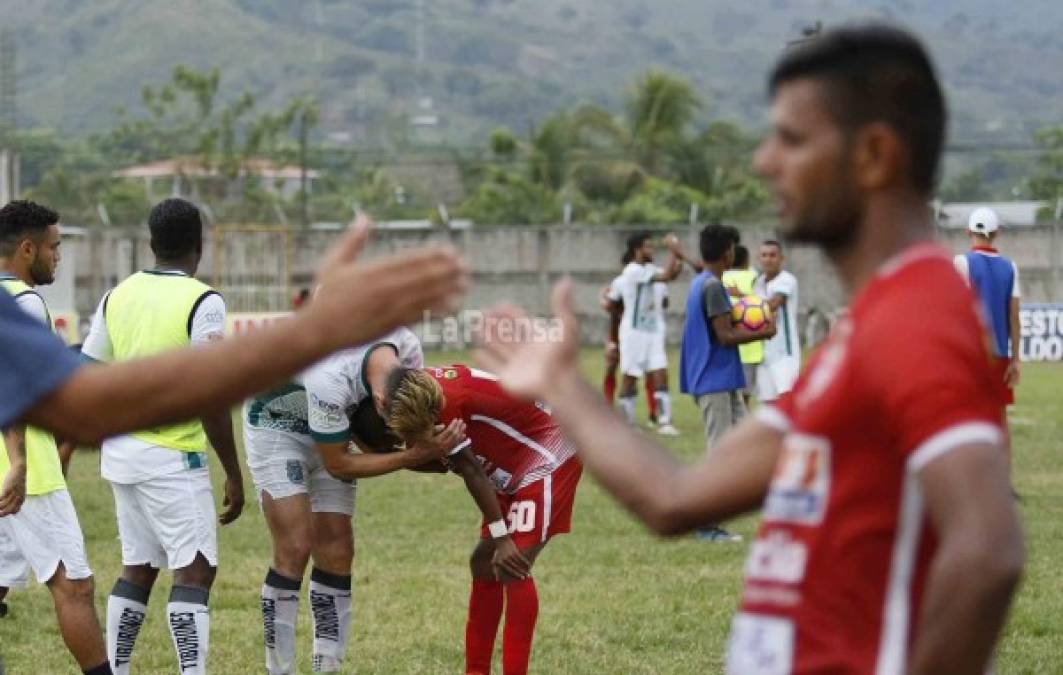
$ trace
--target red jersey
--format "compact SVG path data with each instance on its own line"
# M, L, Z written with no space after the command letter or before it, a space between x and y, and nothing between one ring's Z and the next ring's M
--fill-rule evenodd
M439 418L439 423L448 424L457 417L465 421L467 441L455 451L471 444L471 450L484 466L484 470L498 491L510 494L550 474L575 454L575 447L564 438L544 404L519 401L504 391L493 374L459 365L431 367L424 370L439 382L445 397L445 403Z
M852 303L851 310L809 364L789 396L757 413L761 420L785 433L783 449L765 502L762 523L747 560L741 609L732 629L727 669L737 673L905 673L928 569L937 545L916 474L921 468L956 447L971 442L1001 442L998 393L974 296L939 247L921 244L886 265Z

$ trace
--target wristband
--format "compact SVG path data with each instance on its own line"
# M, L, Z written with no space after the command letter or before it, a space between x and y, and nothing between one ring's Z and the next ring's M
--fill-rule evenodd
M504 520L500 519L489 524L488 527L490 534L493 539L498 539L508 535L508 528Z

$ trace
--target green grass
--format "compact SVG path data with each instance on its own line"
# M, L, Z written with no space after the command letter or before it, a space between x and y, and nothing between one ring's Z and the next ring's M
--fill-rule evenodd
M541 605L532 669L540 673L695 673L720 672L729 619L737 604L742 564L748 545L708 545L688 538L664 542L648 534L586 477L579 490L572 533L553 541L535 567ZM460 673L468 578L466 557L477 536L478 515L457 478L403 473L360 483L356 514L355 609L346 673ZM1063 637L1063 582L1056 563L1063 554L1063 470L1059 461L1061 426L1059 411L1063 365L1028 365L1013 414L1016 484L1022 495L1029 551L1028 570L997 663L998 673L1063 673L1059 655ZM270 543L260 511L252 503L238 522L220 531L221 566L212 596L212 669L216 674L263 672L258 590L269 561ZM10 674L77 672L59 637L47 590L37 586L9 596L13 616L0 621L0 650ZM99 478L97 454L80 451L72 468L71 485L97 581L97 606L102 616L108 592L121 566L110 488ZM164 573L151 600L149 618L134 654L134 673L173 673L174 655L162 616L170 579ZM684 435L668 444L679 455L691 461L703 452L694 403L677 395L675 417ZM309 622L304 601L300 623L299 672L309 672ZM585 368L597 379L601 369L598 352L585 352ZM752 516L732 524L749 541L758 520ZM428 355L431 362L441 363L455 355Z

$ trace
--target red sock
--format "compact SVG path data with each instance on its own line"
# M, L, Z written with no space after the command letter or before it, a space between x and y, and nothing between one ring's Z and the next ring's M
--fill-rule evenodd
M613 404L615 400L616 382L616 373L615 369L606 372L604 379L603 389L605 397L610 404Z
M496 635L503 608L503 585L499 581L482 579L473 579L469 603L469 609L465 638L466 660L465 673L487 675L490 671L492 654Z
M657 417L657 402L655 396L655 391L650 378L648 377L644 379L645 387L645 391L647 399L647 403L650 419L656 421Z
M538 613L538 598L534 578L529 578L505 584L506 604L506 614L503 632L503 675L527 675L535 625Z

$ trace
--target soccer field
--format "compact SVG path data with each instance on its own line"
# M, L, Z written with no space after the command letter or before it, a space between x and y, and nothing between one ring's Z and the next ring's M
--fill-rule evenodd
M572 533L552 541L535 568L541 606L531 671L566 674L703 673L720 672L729 619L737 604L742 564L758 518L749 516L729 525L747 540L741 544L708 544L689 538L665 542L646 533L585 474L577 499ZM458 673L463 665L463 633L469 581L466 558L477 537L478 515L459 478L407 473L361 481L357 503L354 614L345 673ZM1028 570L996 665L999 673L1063 673L1063 577L1057 572L1063 555L1063 428L1061 417L1063 365L1027 365L1012 416L1016 480L1028 542ZM264 672L259 589L270 560L269 538L247 477L248 506L241 519L220 531L221 566L212 594L211 670L218 674ZM48 592L40 586L10 594L11 617L0 620L0 650L10 674L78 672L58 633ZM121 566L110 488L99 477L97 453L79 452L71 469L70 487L79 511L97 584L97 608L102 618L107 595ZM158 582L134 656L134 673L174 673L175 658L163 614L171 578L164 573ZM665 442L677 455L691 461L704 451L696 408L689 398L676 396L676 423L684 435ZM310 628L305 600L300 621L299 672L309 672ZM588 375L600 381L601 357L599 350L586 350L583 364ZM463 359L464 355L429 353L428 362L438 364ZM223 475L215 461L214 480Z

